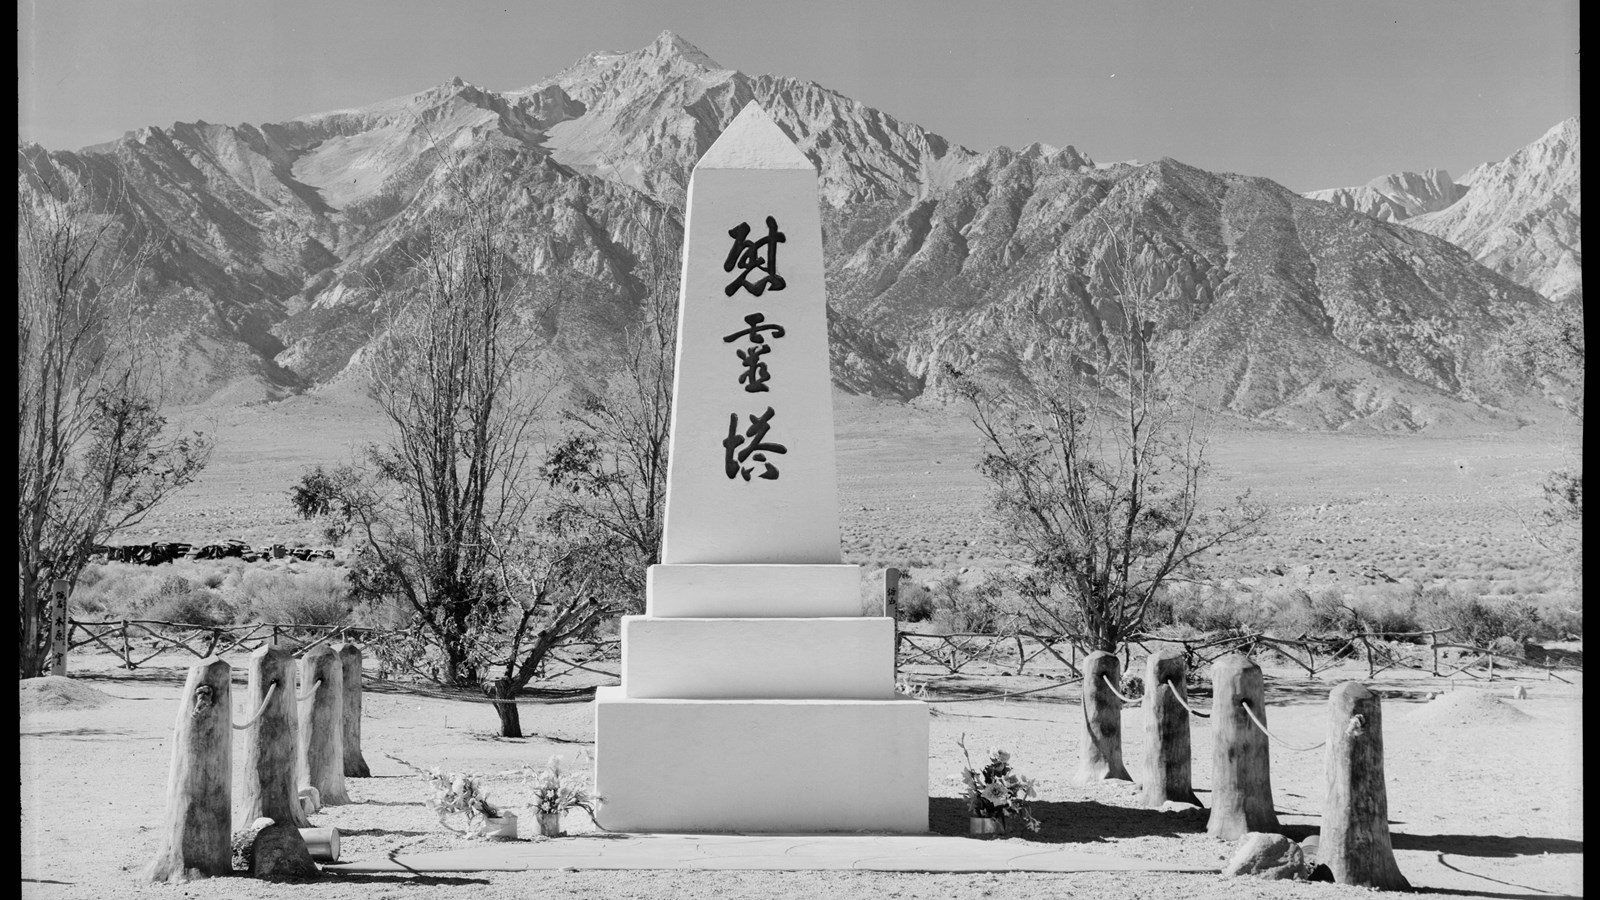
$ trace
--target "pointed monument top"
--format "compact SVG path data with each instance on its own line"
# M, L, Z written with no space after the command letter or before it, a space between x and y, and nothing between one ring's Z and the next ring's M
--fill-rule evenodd
M699 161L695 169L751 169L774 170L806 169L815 172L815 167L756 101L751 100L727 127Z

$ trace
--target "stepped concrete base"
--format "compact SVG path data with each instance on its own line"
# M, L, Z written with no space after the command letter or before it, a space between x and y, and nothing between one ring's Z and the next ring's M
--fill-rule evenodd
M657 564L648 569L646 614L657 618L697 617L844 617L861 615L859 565L747 564Z
M892 700L723 700L629 699L618 686L597 690L595 784L604 801L596 821L609 831L695 833L728 831L794 833L860 831L922 834L928 830L928 717L925 703L900 697Z
M821 699L889 700L894 698L894 622L886 617L764 619L732 618L660 618L627 615L621 620L622 660L622 689L626 697L638 699Z

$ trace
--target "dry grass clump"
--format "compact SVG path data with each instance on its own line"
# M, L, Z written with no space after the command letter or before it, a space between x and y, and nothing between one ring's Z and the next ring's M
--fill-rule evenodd
M185 560L153 567L123 563L90 564L83 570L71 599L72 614L77 618L154 620L208 626L253 623L273 623L299 625L328 625L349 623L352 613L346 569L334 566L279 563L251 564L236 560L196 561Z

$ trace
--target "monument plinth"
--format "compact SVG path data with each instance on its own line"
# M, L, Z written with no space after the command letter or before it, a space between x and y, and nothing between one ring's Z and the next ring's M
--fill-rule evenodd
M841 565L826 307L816 169L754 101L741 112L700 160L691 177L688 195L662 559L648 574L647 613L622 619L622 685L596 692L596 788L605 797L599 824L612 831L927 831L927 706L894 692L894 625L888 618L862 616L857 565Z

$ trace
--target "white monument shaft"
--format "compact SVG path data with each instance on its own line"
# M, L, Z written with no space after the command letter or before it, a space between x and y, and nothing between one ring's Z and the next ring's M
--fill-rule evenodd
M816 169L767 115L751 102L696 165L689 187L662 559L648 574L647 615L623 617L621 686L597 691L596 783L606 800L598 819L605 828L622 831L927 831L927 715L925 705L894 693L894 626L889 619L862 616L858 566L841 564L825 291Z

